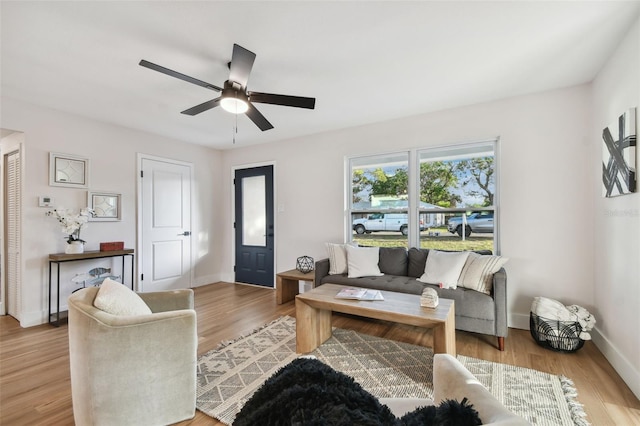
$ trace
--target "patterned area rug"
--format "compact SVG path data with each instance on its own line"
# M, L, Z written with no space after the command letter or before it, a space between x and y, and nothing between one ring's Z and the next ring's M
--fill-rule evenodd
M219 348L203 355L198 361L197 409L229 426L243 405L266 379L298 356L295 352L295 318L283 317L247 335L223 344ZM335 329L331 338L311 354L332 367L351 376L368 391L377 397L409 397L432 398L432 349L361 334L354 331ZM569 379L529 369L485 361L459 355L458 359L474 374L482 384L511 411L522 416L534 425L555 426L574 425L583 426L588 425L581 405L577 402L575 389Z

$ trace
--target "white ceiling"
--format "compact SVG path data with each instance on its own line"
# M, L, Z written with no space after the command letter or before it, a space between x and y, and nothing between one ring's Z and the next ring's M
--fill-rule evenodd
M217 93L139 66L141 58L221 87L226 78L234 42L258 54L249 81L249 90L317 98L315 111L256 103L257 107L276 128L262 133L245 115L237 116L236 146L263 143L578 84L591 81L640 13L640 1L499 1L345 2L280 1L276 2L207 1L1 2L1 94L5 96L119 125L219 149L231 148L236 117L219 108L191 117L179 112L216 97Z

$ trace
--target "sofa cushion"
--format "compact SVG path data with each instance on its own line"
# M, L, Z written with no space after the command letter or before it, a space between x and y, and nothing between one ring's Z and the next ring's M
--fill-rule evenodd
M352 287L359 287L378 290L389 291L418 295L421 295L424 288L429 287L434 288L438 294L439 298L451 299L455 301L456 323L456 327L459 323L459 318L463 316L473 318L473 321L486 321L493 322L495 319L495 307L493 298L486 294L460 287L456 289L446 289L430 284L421 283L417 279L404 276L383 275L383 276L355 278L349 278L345 275L334 275L332 276L326 276L322 279L321 284L330 283Z
M430 250L428 249L420 249L413 247L408 250L408 267L407 276L415 278L419 278L423 274L425 270L425 265L428 254ZM492 250L477 250L472 252L483 255L492 255Z
M378 290L391 291L412 294L421 294L425 284L419 282L415 279L404 276L385 275L378 276L357 278L349 278L345 275L326 276L322 280L321 284L330 283L352 287L352 286Z
M408 254L408 269L407 276L414 278L419 278L423 274L425 269L425 265L429 249L419 249L414 247L409 249Z
M347 246L346 248L347 254L348 272L348 278L354 278L376 276L383 275L380 270L378 265L379 259L379 247L357 247Z
M382 274L397 275L407 275L407 267L408 263L407 250L402 247L381 247L379 250L379 260L378 265Z
M425 264L425 269L423 275L417 280L425 283L434 284L439 284L446 288L456 289L459 277L469 255L469 252L448 252L433 250L430 251Z
M471 252L461 273L458 282L458 286L474 290L487 294L491 293L493 281L493 274L497 272L509 259L500 256L482 255Z
M326 243L327 248L330 267L329 272L330 275L342 274L347 273L348 266L347 261L346 244L342 244Z
M120 283L107 278L102 283L93 303L96 308L113 315L126 316L132 316L149 314L153 313L146 303L137 294Z

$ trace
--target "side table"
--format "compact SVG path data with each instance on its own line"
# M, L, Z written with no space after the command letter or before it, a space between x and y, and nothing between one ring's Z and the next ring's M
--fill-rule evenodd
M308 281L312 283L312 287L315 287L315 270L304 274L296 269L293 269L288 271L282 272L276 274L276 300L277 304L282 304L295 299L294 298L299 292L299 281Z

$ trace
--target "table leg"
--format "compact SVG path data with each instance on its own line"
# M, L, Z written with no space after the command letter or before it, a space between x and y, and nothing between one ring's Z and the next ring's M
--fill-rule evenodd
M299 294L299 281L296 279L290 279L277 276L276 279L276 300L277 304L281 304L285 303L294 299L297 294Z
M434 353L444 353L449 354L455 357L456 355L455 316L455 311L454 306L452 306L444 323L441 324L433 328L433 345Z
M47 320L50 325L52 323L51 316L52 292L52 263L53 262L49 261L49 293L48 298L49 296L48 315Z
M60 326L60 264L58 261L56 271L57 269L57 294L56 299L57 299L56 320L56 326Z
M332 312L329 310L318 309L311 306L299 299L296 299L296 353L309 353L315 349L328 339L331 335L331 318Z
M135 277L134 273L135 257L132 253L130 256L131 262L131 289L134 290Z

